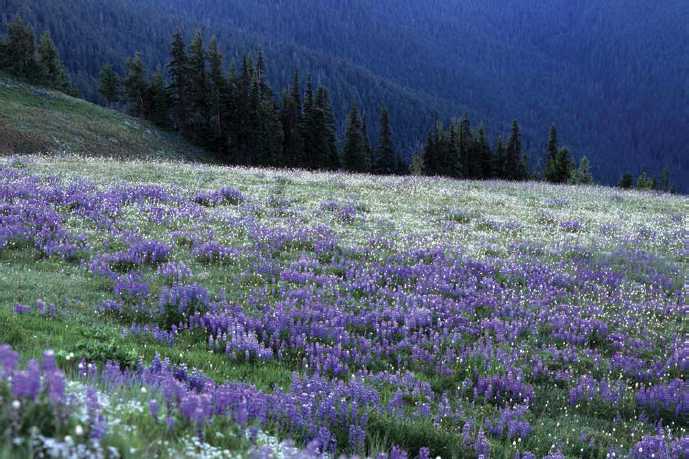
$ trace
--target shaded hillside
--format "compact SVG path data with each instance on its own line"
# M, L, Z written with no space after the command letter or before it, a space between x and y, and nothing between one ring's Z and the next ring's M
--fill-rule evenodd
M36 153L65 151L87 155L122 158L146 158L175 159L195 161L209 161L208 154L193 146L176 134L162 131L152 124L55 91L49 91L0 75L0 153Z

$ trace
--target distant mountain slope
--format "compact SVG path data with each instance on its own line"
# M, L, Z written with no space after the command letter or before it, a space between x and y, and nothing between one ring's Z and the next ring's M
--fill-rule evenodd
M49 153L63 151L91 156L114 157L122 159L140 158L144 159L155 158L197 161L213 161L205 152L189 144L178 135L161 131L152 124L55 91L49 91L28 85L7 77L0 75L0 154L23 153Z
M54 36L76 84L93 100L98 69L103 62L120 63L139 49L151 66L166 61L170 33L180 26L188 39L194 28L201 28L206 36L217 34L223 51L234 58L262 43L268 59L271 82L277 90L288 83L293 67L309 73L332 90L341 130L348 102L359 102L372 120L381 101L388 103L398 144L408 148L423 137L424 131L436 116L441 120L468 112L474 124L485 120L490 137L506 133L513 118L519 119L533 164L542 157L550 123L557 123L563 144L570 146L576 157L586 154L591 158L594 175L606 183L614 182L624 168L636 173L644 165L654 174L667 164L680 190L689 190L689 132L686 128L689 69L689 3L683 0L604 2L597 0L485 0L481 2L458 0L234 0L5 0L0 3L0 18L19 12L39 29L48 28Z

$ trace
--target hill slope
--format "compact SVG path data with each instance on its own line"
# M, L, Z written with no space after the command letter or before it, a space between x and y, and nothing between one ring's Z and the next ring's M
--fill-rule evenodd
M91 156L150 159L154 158L196 161L207 161L212 159L205 151L191 145L178 135L162 131L151 123L57 92L34 87L4 76L0 75L0 153L37 153L63 151Z

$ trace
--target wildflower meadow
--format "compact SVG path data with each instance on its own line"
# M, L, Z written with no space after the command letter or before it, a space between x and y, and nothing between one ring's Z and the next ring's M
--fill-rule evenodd
M205 457L542 458L685 458L689 449L689 355L686 295L689 242L687 197L592 186L557 186L534 182L466 181L424 177L394 177L93 159L31 156L0 159L0 457Z

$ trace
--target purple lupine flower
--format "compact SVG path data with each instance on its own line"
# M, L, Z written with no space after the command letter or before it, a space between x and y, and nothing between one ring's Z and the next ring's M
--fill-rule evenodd
M27 369L24 371L15 371L12 383L13 394L17 397L21 397L25 396L33 401L40 390L40 366L37 360L30 360L27 364Z

